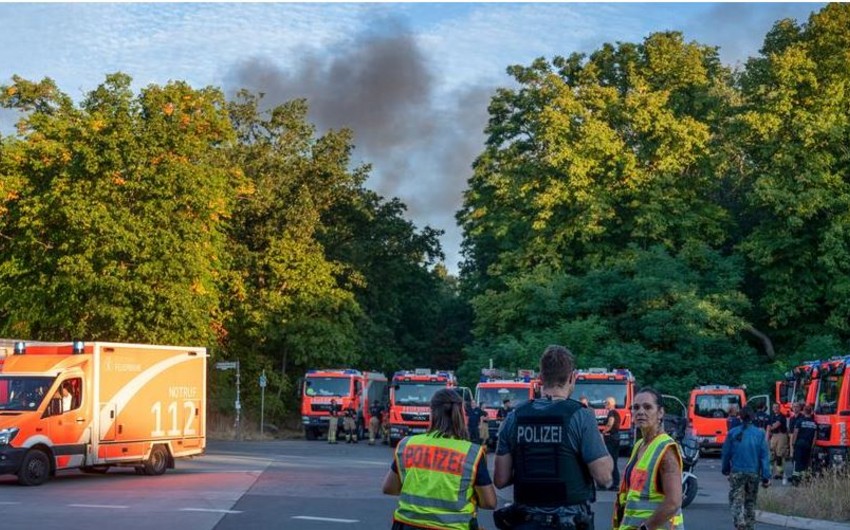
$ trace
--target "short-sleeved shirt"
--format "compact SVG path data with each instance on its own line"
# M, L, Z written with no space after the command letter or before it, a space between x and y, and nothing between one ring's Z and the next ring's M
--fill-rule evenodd
M795 418L793 430L797 432L795 443L795 445L806 445L811 446L814 442L817 431L817 425L815 422L813 417L807 417L801 414Z
M476 429L481 419L485 414L485 411L480 408L476 408L469 411L467 416L468 422L468 427Z
M492 484L492 480L488 469L486 457L484 455L479 463L474 482L474 486L486 486ZM394 458L391 464L391 470L398 475L398 466Z
M771 426L775 425L778 421L779 426L770 431L775 434L783 434L788 432L788 423L786 417L780 413L772 413L767 426Z
M566 441L569 447L575 451L584 462L588 464L598 459L610 455L600 434L594 412L587 408L582 407L574 412L568 424ZM497 455L506 455L511 453L515 445L514 441L510 439L510 434L513 430L513 426L516 422L516 414L512 411L503 422L498 433ZM532 406L537 410L545 410L557 404L557 400L545 399L532 400Z
M610 409L606 418L606 426L612 417L615 419L611 428L607 433L603 433L605 439L609 440L618 435L620 427L620 418L619 413L614 409Z

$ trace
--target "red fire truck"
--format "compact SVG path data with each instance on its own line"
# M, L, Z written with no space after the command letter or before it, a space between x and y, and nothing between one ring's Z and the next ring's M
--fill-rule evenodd
M699 441L702 448L706 450L719 450L725 441L728 430L727 420L730 408L733 405L740 409L748 404L754 406L760 402L765 403L765 407L769 412L769 395L763 395L747 397L744 387L733 387L726 385L703 385L695 388L691 391L688 405L688 421Z
M794 402L801 402L814 406L815 420L818 426L817 437L813 456L817 466L841 465L847 461L850 442L848 435L850 428L850 385L847 366L850 361L850 356L839 356L824 360L808 361L794 368L782 384L777 384L777 391L785 394L787 406Z
M635 379L632 373L627 369L588 368L577 370L577 378L575 388L572 394L573 399L579 400L583 397L587 399L589 407L593 408L600 430L606 424L608 412L605 408L605 400L609 397L614 397L616 401L615 409L618 413L620 420L619 437L621 449L630 450L634 442L634 433L631 408L635 390Z
M339 369L309 369L303 379L302 388L301 414L306 439L314 440L327 434L330 414L331 400L335 400L341 412L353 407L357 412L358 437L362 437L364 429L371 418L370 408L371 404L382 399L388 381L384 374L348 368ZM337 427L342 429L342 420Z
M481 404L487 415L488 429L488 438L486 442L490 447L494 447L501 420L498 416L498 411L503 405L504 399L509 399L513 408L540 396L540 381L534 371L521 369L514 373L492 368L486 368L481 370L480 382L476 385L475 398L477 403Z
M403 438L408 435L425 433L430 424L430 400L437 391L444 388L457 388L466 403L472 399L468 389L458 388L456 376L450 371L434 371L422 368L411 371L398 371L393 375L389 393L389 412L388 435L390 444L394 446Z

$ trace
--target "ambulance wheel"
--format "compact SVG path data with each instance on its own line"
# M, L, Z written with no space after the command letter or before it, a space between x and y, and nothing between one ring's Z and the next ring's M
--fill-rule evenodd
M144 462L144 466L145 474L151 476L158 476L164 474L168 465L168 452L164 446L160 445L157 445L152 448L149 459Z
M27 452L24 457L18 475L18 481L21 485L28 486L37 486L42 484L47 481L50 475L50 463L48 455L40 450L35 449Z

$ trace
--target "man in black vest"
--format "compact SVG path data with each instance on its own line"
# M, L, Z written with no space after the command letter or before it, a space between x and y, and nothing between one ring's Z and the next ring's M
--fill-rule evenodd
M499 431L493 484L500 489L513 484L514 502L510 507L497 510L493 517L499 529L528 530L548 529L583 530L594 528L591 504L595 499L594 481L602 487L609 487L612 482L613 462L598 430L594 413L569 397L573 390L576 378L574 358L570 352L562 346L552 345L545 350L540 362L540 374L543 398L527 402L514 410L503 422Z

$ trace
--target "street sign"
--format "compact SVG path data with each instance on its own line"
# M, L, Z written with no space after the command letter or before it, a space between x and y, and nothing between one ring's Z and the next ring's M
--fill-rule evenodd
M264 372L260 375L259 381L259 385L261 388L265 388L267 384L267 379Z
M215 364L215 368L219 370L237 369L237 362L233 361L235 362L218 362Z

